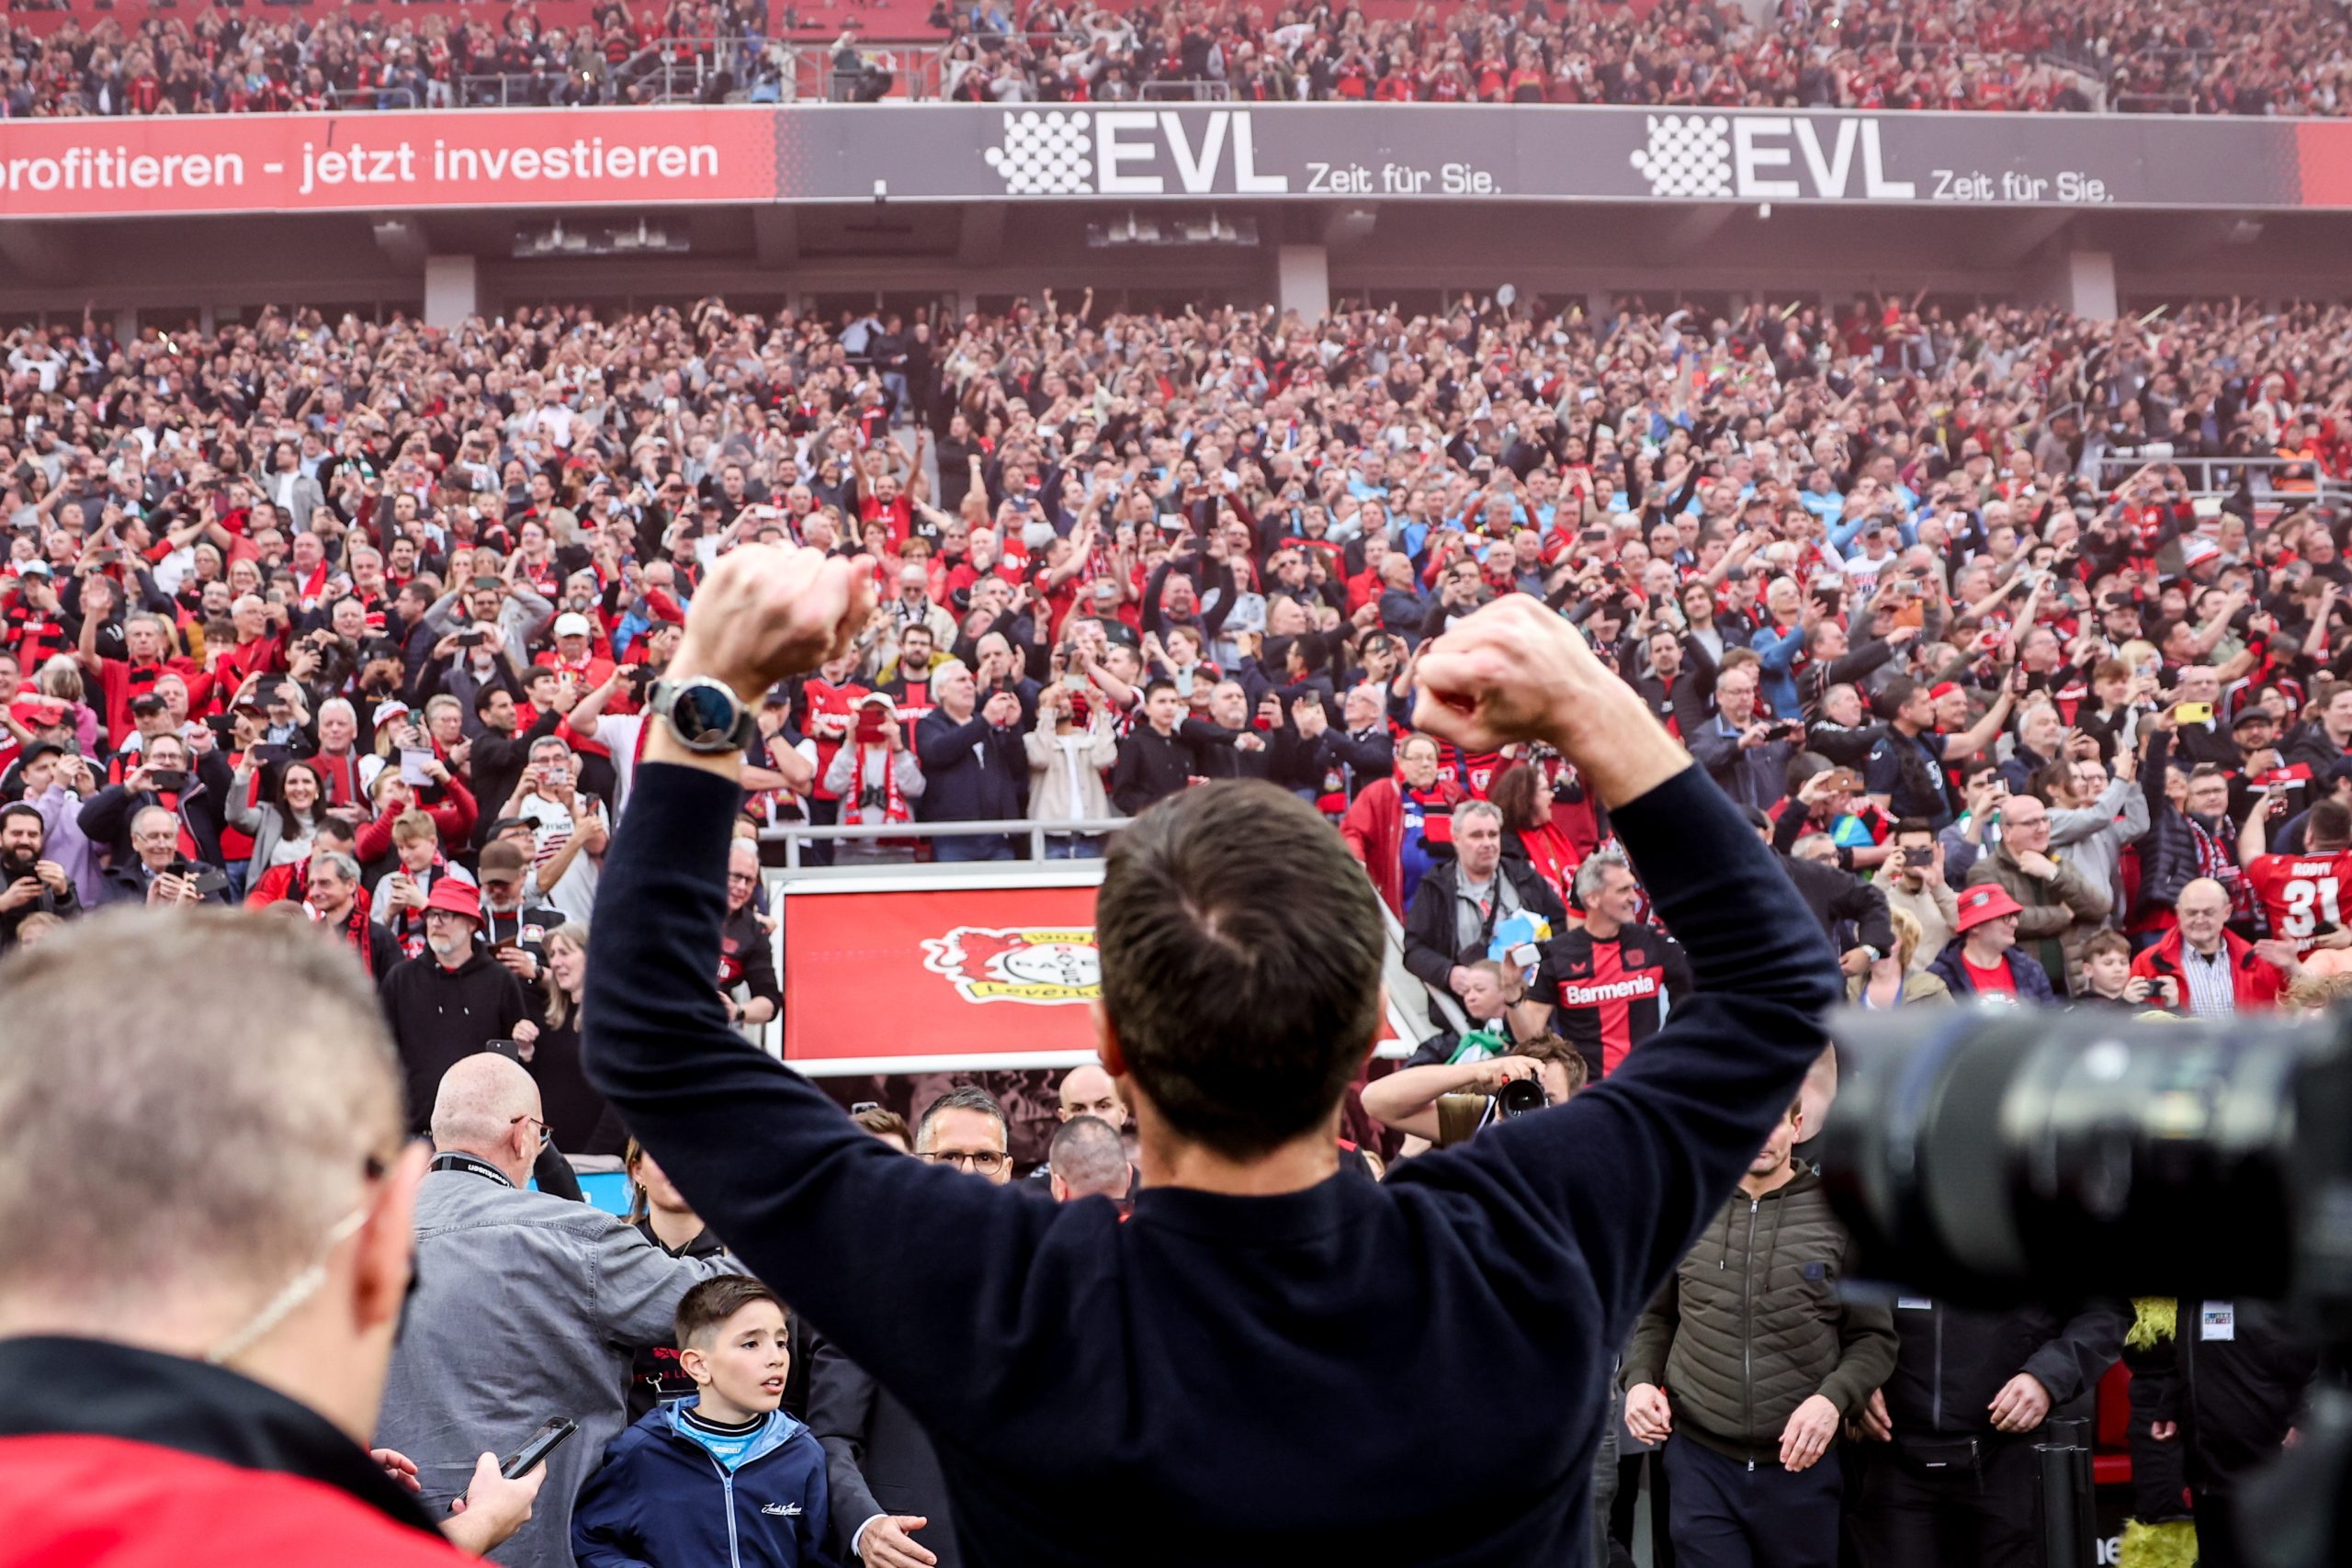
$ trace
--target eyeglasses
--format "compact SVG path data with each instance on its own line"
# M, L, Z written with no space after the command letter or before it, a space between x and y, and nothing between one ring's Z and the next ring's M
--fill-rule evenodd
M551 1124L537 1117L526 1114L510 1119L509 1126L528 1122L534 1124L538 1130L539 1146L543 1149L550 1145L553 1138L553 1130Z
M1006 1165L1011 1157L1006 1152L994 1150L936 1150L918 1152L918 1157L931 1164L954 1164L984 1176L993 1175Z

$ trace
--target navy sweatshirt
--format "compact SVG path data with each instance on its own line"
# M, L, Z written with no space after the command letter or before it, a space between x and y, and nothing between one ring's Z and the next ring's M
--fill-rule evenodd
M854 1127L821 1091L734 1032L712 987L736 786L706 772L648 763L605 862L584 1013L588 1072L694 1206L750 1268L914 1411L938 1446L967 1561L985 1568L1128 1563L1509 1565L1583 1562L1590 1473L1614 1348L1777 1122L1824 1043L1818 1018L1839 996L1834 954L1772 855L1702 773L1690 769L1614 815L1660 914L1687 949L1700 988L1613 1077L1561 1107L1501 1123L1464 1145L1408 1161L1381 1185L1336 1177L1295 1194L1250 1199L1168 1187L1143 1190L1126 1224L1108 1201L1056 1205L899 1155Z

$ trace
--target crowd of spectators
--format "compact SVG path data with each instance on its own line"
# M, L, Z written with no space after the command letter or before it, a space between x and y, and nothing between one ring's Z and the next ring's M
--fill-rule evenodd
M1646 8L1582 0L1375 6L1252 6L1199 0L1124 6L937 2L920 28L855 9L808 17L754 0L680 0L633 6L614 0L583 24L543 23L527 4L476 18L337 9L292 18L263 9L203 9L130 20L102 11L48 28L0 30L8 60L3 101L9 115L778 100L842 73L884 93L1000 103L1212 96L1250 100L1760 106L1890 109L2091 110L2333 116L2346 112L2352 36L2341 7L2312 0L2283 14L2248 6L2128 6L2087 0L1971 0L1971 4L1842 6L1785 0L1752 19L1732 5L1675 0ZM850 24L825 50L830 69L801 81L777 41L839 20ZM935 72L921 56L862 44L902 33L942 50Z
M0 115L119 115L618 105L673 102L777 101L787 88L784 59L772 46L765 0L675 0L633 6L613 0L571 24L543 20L530 5L406 14L403 7L334 8L294 14L267 7L193 7L129 18L112 10L74 17L50 29L0 19Z
M1867 1008L1941 1004L1958 995L2224 1016L2335 993L2352 849L2352 655L2339 485L2352 458L2352 311L2208 304L2110 323L2006 305L1950 311L1917 299L1706 311L1464 299L1441 314L1110 313L1049 294L999 316L820 319L699 304L601 321L585 310L528 309L447 332L273 310L209 334L114 336L99 318L9 334L0 411L0 947L119 903L173 911L236 899L321 924L372 979L407 1076L410 1122L481 1183L439 1188L452 1215L496 1209L528 1177L560 1193L568 1156L621 1155L627 1135L578 1065L589 917L645 732L644 701L712 564L739 545L778 540L874 560L877 607L840 658L769 693L747 753L718 983L734 1021L756 1028L781 1008L758 891L760 860L819 824L873 829L803 846L811 860L1012 859L1026 821L1056 855L1099 854L1114 822L1209 778L1263 778L1318 807L1403 924L1406 964L1464 1024L1422 1043L1414 1089L1364 1100L1437 1142L1474 1133L1494 1101L1446 1102L1520 1077L1556 1100L1616 1069L1693 981L1595 798L1544 748L1470 753L1410 728L1419 650L1482 604L1522 593L1572 621L1772 843ZM1790 1404L1783 1468L1818 1461L1917 1327L1857 1325L1832 1389ZM1003 1113L960 1089L908 1129L871 1131L994 1180L1012 1176ZM2113 1359L2117 1324L2068 1332L2075 1372L2001 1371L1989 1432L2027 1433ZM438 1240L416 1316L470 1354L480 1316L461 1218ZM421 1450L483 1414L403 1350L387 1424ZM1645 1323L1627 1408L1635 1438L1706 1411L1677 1388L1676 1329ZM1106 1116L1075 1131L1047 1188L1119 1194L1129 1180ZM669 1303L717 1267L674 1213L631 1258ZM926 1526L864 1501L834 1508L836 1533L886 1562ZM780 1318L748 1296L716 1315L766 1311L741 1420L785 1397ZM1812 1111L1778 1132L1754 1194L1806 1199L1798 1230L1827 1224L1790 1148ZM570 1334L651 1349L670 1321L650 1293ZM592 1442L556 1465L555 1521L625 1418L617 1377ZM617 1267L558 1210L536 1270ZM435 1502L481 1483L470 1449L423 1455ZM1117 1110L1100 1084L1072 1077L1065 1121ZM535 1532L529 1561L567 1560L560 1522ZM578 1545L619 1524L586 1505Z

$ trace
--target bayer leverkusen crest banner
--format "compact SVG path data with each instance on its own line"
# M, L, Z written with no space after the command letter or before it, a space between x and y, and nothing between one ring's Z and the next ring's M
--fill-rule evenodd
M1090 1005L1100 993L1091 886L1019 887L910 887L902 891L833 891L819 884L783 895L783 982L786 999L784 1059L817 1075L968 1068L1072 1066L1094 1057Z
M811 1077L1069 1067L1096 1059L1091 1007L1100 994L1092 881L1068 880L1099 871L1100 863L1079 863L1050 886L1012 886L1029 874L990 869L967 883L894 882L879 877L786 881L775 905L780 916L781 976L786 999L782 1057ZM1408 1028L1393 1011L1383 1021L1384 1055L1403 1055Z

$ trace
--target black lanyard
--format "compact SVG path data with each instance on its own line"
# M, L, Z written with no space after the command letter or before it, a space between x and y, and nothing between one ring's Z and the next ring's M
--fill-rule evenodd
M437 1154L428 1168L430 1171L456 1171L479 1176L510 1188L514 1184L495 1165L458 1150Z

